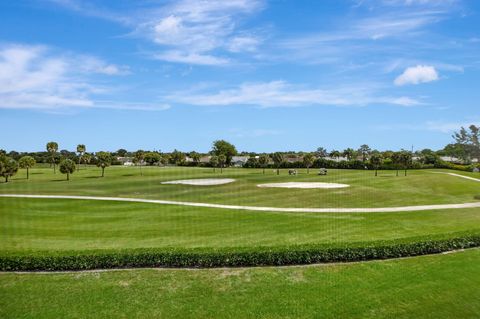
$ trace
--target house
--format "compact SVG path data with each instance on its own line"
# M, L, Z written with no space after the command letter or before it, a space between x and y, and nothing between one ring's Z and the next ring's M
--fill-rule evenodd
M250 156L233 156L231 162L232 165L236 167L242 167L248 161L249 157Z
M200 157L200 161L198 162L203 163L205 163L203 164L209 163L211 156L209 155L207 156L202 156Z
M338 162L345 161L349 160L345 157L341 156L340 157L336 158L338 157L322 157L326 160L327 160Z
M128 166L132 166L134 165L132 157L116 157L116 159L121 165Z

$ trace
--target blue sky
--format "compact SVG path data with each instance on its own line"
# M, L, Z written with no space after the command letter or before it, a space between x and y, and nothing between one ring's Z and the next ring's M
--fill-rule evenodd
M185 150L209 151L213 139L228 139L240 150L264 152L288 150L342 149L367 144L378 149L441 148L451 141L451 132L463 125L480 124L480 2L455 0L372 0L290 1L286 0L176 1L139 0L135 1L24 0L0 2L0 114L2 125L0 148L23 151L43 150L45 143L51 140L59 142L60 148L73 150L78 143L85 143L89 151L127 149Z

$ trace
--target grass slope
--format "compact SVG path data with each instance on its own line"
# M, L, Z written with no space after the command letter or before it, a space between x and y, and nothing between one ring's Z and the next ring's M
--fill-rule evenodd
M0 317L5 318L220 318L478 318L480 311L478 296L480 292L480 249L471 250L445 255L427 256L396 260L308 267L183 270L154 269L58 274L22 274L0 273Z
M289 176L284 169L279 177L270 170L264 175L260 169L226 169L223 174L215 173L209 168L161 167L145 167L141 169L143 177L138 167L107 167L105 178L100 178L100 172L98 168L89 167L73 174L69 182L65 181L65 176L58 174L54 175L52 170L47 168L36 168L31 170L31 179L27 181L21 172L9 183L0 183L0 193L47 194L91 195L146 198L198 202L240 205L282 207L376 207L458 203L475 201L475 195L480 195L479 183L457 177L441 174L435 174L427 170L409 171L409 176L395 177L395 171L380 172L380 176L375 178L372 171L352 170L329 170L328 176L318 176L313 169L309 175L302 169L299 176ZM307 181L341 183L352 185L348 188L338 189L285 189L257 188L257 184L290 181ZM207 178L213 177L232 178L237 179L235 183L217 186L164 185L160 182L182 179Z
M351 243L369 241L407 239L413 237L422 237L480 230L480 208L399 213L329 214L254 212L180 206L81 200L28 199L0 198L0 252L22 252L46 250L54 251L71 250L157 248L207 248L270 247L294 245Z

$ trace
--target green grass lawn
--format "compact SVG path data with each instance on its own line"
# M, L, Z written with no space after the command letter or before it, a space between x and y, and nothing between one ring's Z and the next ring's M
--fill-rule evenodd
M477 318L480 313L478 299L480 283L480 249L471 249L460 253L384 261L303 267L207 269L188 270L148 269L76 273L24 274L0 273L0 318L82 318L86 317L123 318L173 317L178 318L244 318L311 317L334 318ZM426 238L447 238L462 233L478 233L480 229L480 208L412 212L336 214L258 212L169 205L83 200L0 198L0 255L38 255L84 253L94 250L112 251L147 248L162 249L190 249L239 251L302 245L336 245L386 241L416 242ZM375 178L372 171L330 170L328 176L320 176L300 170L300 176L288 176L284 169L279 177L270 170L264 175L256 169L228 169L222 174L211 169L189 168L142 168L142 176L138 167L109 167L104 178L99 178L100 169L90 167L74 174L69 182L48 168L31 169L31 180L25 180L21 171L10 183L0 183L0 193L79 195L131 197L197 202L282 207L377 207L472 202L480 192L480 183L425 170L410 171L408 176L395 177L395 171L385 171ZM318 189L302 190L257 188L256 184L288 181L319 181L351 184L347 189ZM236 183L218 186L161 185L162 181L211 177L236 178ZM478 178L474 173L451 172Z
M480 230L480 208L394 213L371 213L335 214L255 212L167 205L78 200L0 198L0 252L23 252L43 250L80 250L103 249L158 248L172 247L177 248L230 248L266 246L272 247L286 245L323 244L402 239Z
M427 256L396 260L301 267L176 270L154 269L75 273L24 274L0 273L0 317L5 318L479 318L480 304L477 299L480 293L480 249L471 249L467 251L444 255Z
M129 197L255 206L290 207L375 207L458 203L475 201L475 196L480 194L479 183L457 177L441 174L433 174L431 170L412 170L407 177L403 176L395 177L395 171L381 171L378 177L374 177L373 171L359 170L329 170L328 176L317 176L315 170L311 170L310 174L306 174L306 170L300 170L299 176L289 176L284 169L279 177L270 169L264 175L260 169L226 169L222 175L218 170L215 174L211 168L161 167L117 167L106 168L106 178L100 178L100 169L93 167L74 173L69 182L65 181L65 176L58 173L54 175L51 168L36 168L31 170L31 179L26 181L23 170L8 183L0 183L0 193L53 194L87 195ZM344 183L352 186L348 188L338 189L285 189L257 188L257 184L290 181L306 181ZM213 178L211 177L234 178L236 182L224 185L214 186L162 185L162 181L197 178Z

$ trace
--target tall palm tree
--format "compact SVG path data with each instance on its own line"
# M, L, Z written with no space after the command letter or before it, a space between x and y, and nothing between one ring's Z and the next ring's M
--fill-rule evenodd
M76 149L79 157L78 162L78 166L77 171L81 170L80 169L80 164L83 156L86 151L86 146L83 144L78 144Z
M51 141L53 142L48 142L46 145L46 149L51 155L52 165L53 163L54 175L55 173L55 157L56 153L58 150L58 143Z

